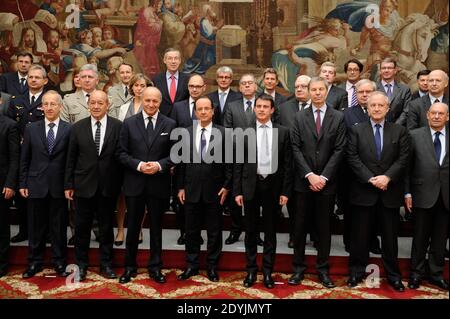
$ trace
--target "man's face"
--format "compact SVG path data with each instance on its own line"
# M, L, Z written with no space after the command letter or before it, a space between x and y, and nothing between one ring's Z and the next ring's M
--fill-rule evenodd
M382 122L385 118L389 110L389 107L385 97L382 95L374 95L376 96L372 96L368 102L367 111L370 117L374 122L378 123Z
M258 99L257 98L254 109L255 115L257 120L262 123L266 123L271 117L274 112L274 108L271 107L271 102L266 100Z
M163 61L166 66L167 70L172 73L175 73L178 69L181 63L181 57L179 52L177 51L172 51L166 53Z
M316 81L318 82L314 82L310 83L309 93L310 93L312 104L313 102L314 106L319 107L323 106L325 103L326 97L328 92L326 87L324 83L320 81Z
M29 89L37 92L41 91L48 81L48 79L44 77L41 70L33 69L28 72L27 82Z
M126 65L121 65L119 68L119 74L121 81L124 85L128 85L133 75L133 72L130 66Z
M202 98L197 101L196 102L196 106L195 113L196 117L201 123L201 124L205 126L212 122L213 117L214 115L214 111L210 101L207 99Z
M33 48L35 43L35 35L33 30L32 29L28 29L24 35L23 44L25 48Z
M59 117L62 106L63 105L59 103L59 97L55 94L46 94L42 99L42 106L44 113L46 119L52 122L56 120Z
M143 96L142 103L144 111L150 116L151 116L155 115L158 111L161 103L161 97L157 89L153 88L148 88L144 91Z
M249 76L243 76L240 81L239 89L242 94L245 98L249 99L253 98L255 94L257 89L256 84L253 77Z
M435 130L440 130L445 126L449 119L449 115L448 110L443 104L444 103L433 103L435 104L431 105L429 110L427 113L427 117L430 128L434 129Z
M309 92L308 89L308 80L306 79L300 79L298 78L295 83L295 95L297 100L301 102L307 102L310 98Z
M89 110L92 116L93 117L97 120L101 120L107 113L109 108L109 103L107 95L102 91L96 90L90 95L88 103Z
M27 74L30 67L31 67L32 61L30 57L26 56L19 56L17 62L17 66L18 70L22 75L26 75Z
M198 76L192 76L189 81L188 83L188 87L189 93L192 98L192 99L197 100L205 91L205 85L203 80L202 77Z
M331 66L323 66L320 71L320 72L319 76L327 81L328 84L330 85L334 83L335 77L336 75L335 68Z
M360 80L360 72L359 68L357 64L352 62L348 64L346 75L347 73L347 79L349 82L354 84L355 83Z
M417 80L418 86L420 90L420 91L424 92L428 92L428 75L420 75L418 79Z
M445 78L445 75L443 71L440 70L436 70L431 72L428 76L428 83L429 93L430 93L434 96L441 96L444 92L444 91L448 84L448 82Z
M381 76L382 80L387 81L385 82L390 82L394 79L397 72L397 70L393 62L382 62L380 67L381 69Z
M81 87L84 91L89 92L93 91L96 87L99 81L98 78L93 70L85 70L80 72L81 83Z
M233 80L231 74L227 73L219 73L217 76L216 80L220 89L223 91L227 90L230 86Z
M356 94L357 96L358 104L364 107L367 107L368 98L373 91L373 86L369 83L365 83L367 84L360 85L360 86L357 90Z
M277 84L278 84L278 80L277 79L276 74L272 73L266 73L263 80L265 88L270 93L274 91Z

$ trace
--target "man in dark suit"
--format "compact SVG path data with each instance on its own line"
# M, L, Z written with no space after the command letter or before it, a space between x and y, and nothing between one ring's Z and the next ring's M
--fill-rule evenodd
M257 276L257 240L259 232L258 224L261 206L264 235L263 264L263 282L266 288L273 289L274 285L272 274L276 253L276 236L277 214L280 205L285 205L290 197L292 183L291 172L291 154L289 134L288 129L271 121L271 117L275 111L275 103L270 95L264 94L256 99L255 110L256 122L254 122L253 137L244 142L244 138L236 140L236 153L240 148L240 144L244 143L244 162L238 162L234 165L233 180L233 195L238 206L244 207L246 228L245 243L247 266L247 275L243 283L245 287L250 287L255 283Z
M62 99L56 91L49 91L43 94L42 103L45 119L27 125L21 150L20 175L19 181L20 193L28 201L29 243L28 268L23 274L23 278L30 278L42 270L45 246L48 232L50 235L53 253L54 268L58 276L66 276L65 268L66 264L67 218L67 204L64 194L64 172L70 133L70 125L59 118L62 105Z
M109 104L108 98L105 92L96 89L90 95L88 102L89 109L91 116L81 120L73 125L70 137L65 175L65 195L67 199L74 201L76 211L75 220L75 255L79 270L79 277L81 281L86 279L88 264L88 253L90 241L90 235L94 214L97 218L99 229L100 257L100 272L105 278L112 279L117 277L112 267L114 234L113 227L114 212L122 182L122 168L118 160L118 145L121 126L121 122L107 115Z
M272 121L279 123L279 105L283 103L288 99L284 96L276 92L276 88L279 82L277 73L275 69L271 68L266 68L263 73L263 80L264 90L261 94L266 94L272 96L275 104L275 111L272 117Z
M411 131L411 153L408 177L406 183L405 207L413 213L414 223L414 234L411 255L411 269L408 287L412 289L419 288L427 268L429 272L428 282L448 291L449 287L443 276L445 263L444 255L446 246L449 214L449 141L447 125L449 118L448 105L441 103L434 103L427 112L428 126ZM426 256L428 246L430 246L427 263Z
M188 128L189 137L187 141L182 141L186 151L189 155L189 160L180 162L177 168L178 199L185 206L186 220L186 255L187 269L178 276L178 280L185 280L198 273L201 240L199 240L202 224L205 219L208 239L207 250L207 277L214 282L220 281L216 269L222 247L222 216L220 207L224 202L230 188L232 176L232 165L225 163L225 131L224 127L213 124L214 108L211 100L207 97L200 97L195 104L195 111L198 122Z
M389 111L385 120L402 125L406 125L406 118L402 114L405 108L411 99L411 93L409 87L394 80L398 71L396 62L393 58L387 57L382 60L380 66L380 74L381 80L377 82L377 90L386 93L389 99Z
M420 98L414 100L410 102L408 106L407 121L407 127L410 131L414 129L428 125L427 114L431 104L438 102L442 102L448 105L449 101L448 96L444 95L446 89L448 85L448 75L444 71L440 70L434 70L428 74L428 93Z
M399 209L403 202L405 172L407 167L410 145L406 128L400 125L386 121L389 109L389 101L385 93L377 91L369 96L367 110L371 121L353 126L348 143L347 152L347 160L356 178L352 179L350 203L353 207L349 265L350 276L347 283L348 287L356 287L363 279L369 259L369 240L373 214L381 226L382 250L382 257L388 282L394 289L400 292L404 291L397 257L398 253L397 243L399 222Z
M235 91L230 88L233 81L233 72L231 68L227 66L222 66L217 69L216 74L216 81L218 85L218 90L212 92L207 95L212 100L214 108L214 123L223 126L225 109L229 103L242 98L241 94Z
M426 70L422 70L417 73L417 80L418 90L414 92L411 96L411 101L420 98L428 93L428 76L431 71L432 70L424 69Z
M295 121L291 136L295 169L296 218L294 244L294 258L293 262L294 272L288 282L292 285L297 285L303 280L306 267L305 262L305 244L306 238L305 215L309 210L314 218L313 226L317 232L317 248L318 252L316 266L322 285L327 288L336 287L328 274L329 268L328 261L330 250L331 237L330 226L330 215L334 207L337 182L337 176L338 168L344 154L346 129L343 114L329 106L325 103L328 90L327 81L321 78L312 78L309 84L309 91L312 103L310 107L296 114Z
M0 115L6 115L10 103L11 97L11 95L7 93L3 92L0 92Z
M348 107L348 95L347 91L334 85L334 83L336 76L336 68L334 63L330 62L324 62L320 68L319 76L327 81L328 87L328 91L326 101L327 106L337 110L343 110Z
M143 111L125 120L120 138L120 161L125 167L123 190L126 200L128 219L128 230L126 240L125 271L119 279L119 283L128 283L137 273L136 259L141 223L146 207L150 218L150 244L151 256L148 263L149 276L158 283L166 283L165 276L161 273L162 263L162 217L165 207L170 195L170 169L173 164L170 159L171 142L170 137L171 132L176 126L176 122L159 112L162 99L161 93L156 87L149 87L144 90L142 101Z
M159 89L162 94L162 100L160 108L161 113L166 116L170 116L175 102L186 100L189 96L187 85L188 85L189 75L179 72L179 68L181 63L181 54L179 50L173 48L169 48L165 50L163 62L166 66L167 70L166 72L160 73L154 77L153 82L155 86Z
M27 79L28 72L32 64L33 60L33 56L29 53L24 51L17 54L17 63L16 63L18 71L9 73L2 74L0 78L0 91L5 92L13 96L18 96L26 94L28 90Z
M9 201L14 196L18 180L18 172L20 152L20 136L17 124L12 120L1 114L0 115L0 187L1 191L0 198L0 278L7 274L8 258L10 235Z
M358 105L356 90L355 86L357 82L361 80L361 74L364 68L363 64L356 58L353 58L349 60L344 64L344 71L347 75L347 80L339 85L338 87L346 90L347 92L348 108Z

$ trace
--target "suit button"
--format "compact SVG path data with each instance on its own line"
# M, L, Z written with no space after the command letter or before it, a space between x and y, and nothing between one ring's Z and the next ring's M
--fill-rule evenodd
M319 153L319 151L314 152L318 155Z
M30 117L33 113L31 112L29 113Z

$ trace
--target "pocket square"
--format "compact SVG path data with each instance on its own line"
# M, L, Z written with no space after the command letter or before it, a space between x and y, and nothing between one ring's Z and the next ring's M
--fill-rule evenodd
M170 134L168 133L164 133L164 132L160 134L162 136Z

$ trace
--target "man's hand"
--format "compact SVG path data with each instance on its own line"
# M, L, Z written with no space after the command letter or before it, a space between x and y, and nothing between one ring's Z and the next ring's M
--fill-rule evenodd
M140 167L141 172L148 175L152 175L158 172L159 170L159 166L157 162L145 162L147 163L143 163Z
M178 192L178 198L180 201L180 203L184 205L185 197L185 191L184 189L180 189Z
M279 204L282 206L287 204L288 200L288 197L281 195L280 198Z
M411 213L412 211L412 197L406 197L404 200L404 204L406 209Z
M228 192L228 190L224 188L221 188L220 192L219 190L218 196L220 196L220 204L223 205L227 196Z
M320 176L315 174L311 174L307 178L310 184L310 189L315 192L319 192L320 191L325 187L326 181L326 180L321 177Z
M74 190L72 189L68 189L64 191L65 194L65 198L69 200L73 200L73 198Z
M239 195L235 197L235 201L238 206L241 207L243 206L243 195Z
M13 189L6 187L4 187L2 191L2 194L4 194L4 198L7 200L11 199L15 194L15 191Z
M28 198L29 194L28 189L26 188L21 188L23 189L19 189L19 191L22 197L27 198Z
M371 183L376 187L384 191L387 190L388 185L390 181L390 179L388 176L384 175L381 175L373 177L368 181Z

